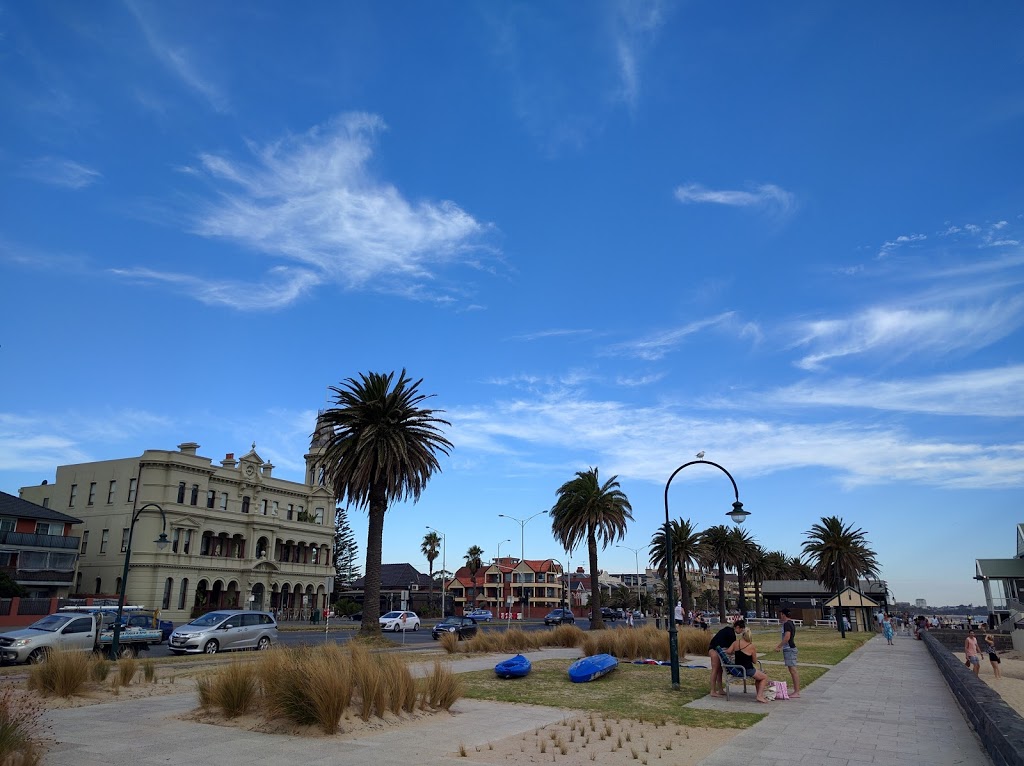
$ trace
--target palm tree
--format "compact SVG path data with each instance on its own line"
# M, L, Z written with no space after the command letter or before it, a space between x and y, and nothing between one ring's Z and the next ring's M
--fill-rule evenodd
M441 542L439 535L433 531L429 531L424 537L421 543L421 552L428 561L430 582L428 597L428 602L433 608L433 587L434 583L433 570L433 566L434 562L439 555Z
M852 525L845 525L841 517L822 517L820 524L814 524L805 534L807 540L803 544L804 563L812 569L814 578L829 590L838 592L845 582L858 582L861 577L877 578L879 574L877 559L862 529L853 529Z
M364 607L360 632L365 635L379 633L381 554L385 513L392 502L410 499L417 501L433 473L440 470L437 453L449 454L452 445L443 435L440 426L451 424L436 415L443 411L423 408L422 404L430 396L419 393L420 380L413 382L403 369L396 382L395 374L369 373L344 380L338 387L330 386L334 406L324 411L318 421L318 435L327 434L324 458L336 501L367 508L369 519L366 552Z
M746 617L746 598L745 594L746 574L745 567L747 560L754 555L753 551L756 546L754 539L748 531L739 527L734 527L729 531L733 538L734 554L732 565L737 573L738 595L738 610L742 616Z
M692 608L691 593L687 576L687 570L698 563L701 557L700 544L700 534L695 531L695 527L689 519L680 518L669 522L673 560L672 565L677 569L680 588L680 598L684 608L687 612ZM667 559L667 541L664 527L652 536L650 547L650 565L657 569L659 577L664 578L667 574L669 563Z
M466 564L473 582L474 604L475 606L477 588L476 579L476 575L482 564L483 549L476 545L472 545L467 551L465 558Z
M786 579L801 580L808 580L817 579L814 570L810 565L803 561L798 557L792 557L788 559L786 574Z
M759 617L763 615L761 592L761 585L767 577L769 567L767 558L768 554L762 546L755 544L748 554L745 566L746 574L754 584L755 597L755 611Z
M591 468L585 472L577 472L575 478L562 485L557 491L558 498L550 511L552 519L552 531L564 549L571 552L582 541L586 540L589 556L592 618L590 625L591 630L604 628L600 610L601 602L598 581L598 541L604 548L625 536L627 520L632 521L631 506L627 497L620 489L616 475L601 485L597 468Z
M739 556L737 541L730 528L724 525L715 525L704 531L701 536L701 548L706 562L718 567L718 602L719 618L723 624L726 620L725 579L726 567L732 567Z

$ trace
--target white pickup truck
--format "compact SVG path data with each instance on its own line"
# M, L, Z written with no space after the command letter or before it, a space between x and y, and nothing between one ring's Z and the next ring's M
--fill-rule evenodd
M116 619L116 612L100 611L85 613L64 611L44 617L26 628L0 633L0 663L37 663L45 661L49 652L55 649L88 652L109 652L113 637L113 623ZM160 628L122 627L119 638L119 656L134 656L141 650L147 650L151 644L159 644L164 639Z

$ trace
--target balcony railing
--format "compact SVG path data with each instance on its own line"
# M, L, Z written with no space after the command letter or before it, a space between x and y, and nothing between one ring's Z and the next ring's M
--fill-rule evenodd
M79 537L52 535L46 535L9 531L2 531L0 535L0 544L13 545L28 547L39 547L65 549L78 549L80 541Z

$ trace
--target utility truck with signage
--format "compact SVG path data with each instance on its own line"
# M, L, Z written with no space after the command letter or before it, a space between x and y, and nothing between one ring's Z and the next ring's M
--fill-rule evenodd
M112 643L117 611L107 608L67 608L45 617L25 628L13 630L0 634L0 663L37 663L45 661L50 652L54 650L109 653ZM164 633L156 617L149 626L131 624L146 621L130 618L140 613L140 607L126 607L123 614L128 624L122 626L119 637L118 657L134 656L140 651L148 651L150 645L159 644L164 640Z

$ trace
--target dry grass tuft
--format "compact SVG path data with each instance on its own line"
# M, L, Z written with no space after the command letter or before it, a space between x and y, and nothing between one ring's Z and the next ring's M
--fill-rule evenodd
M584 631L574 625L563 625L556 626L548 635L545 643L549 645L570 648L580 646L583 641L584 635Z
M45 661L30 667L27 685L29 690L37 690L46 695L70 697L80 692L92 675L93 665L96 661L91 655L80 651L68 651L55 649L48 652Z
M13 689L7 689L0 696L0 764L7 766L38 766L42 760L42 753L38 743L43 733L42 718L43 708L36 700L15 700Z
M456 633L445 633L440 636L439 641L441 647L449 654L458 652L460 648L460 642Z
M322 646L318 651L308 653L303 664L302 671L308 673L305 694L308 700L309 714L325 734L332 734L337 731L342 717L352 701L353 693L352 668L343 651L338 645L333 643Z
M213 676L211 694L213 707L218 708L228 719L249 713L255 708L259 700L260 682L256 670L251 663L232 662Z
M679 632L678 640L680 647L684 649L685 653L695 656L705 657L708 655L712 634L708 631L690 627L684 627Z
M100 683L106 681L112 667L112 663L104 657L100 657L95 659L90 668L90 679L95 682Z
M154 660L147 658L142 663L143 676L147 683L154 683L156 679L156 666Z
M421 697L423 705L436 709L449 710L454 703L462 696L463 690L462 682L452 671L449 665L442 664L440 660L435 660L432 672L421 681Z
M139 664L136 659L129 657L122 657L117 663L118 682L122 686L127 686L131 684L139 669Z

